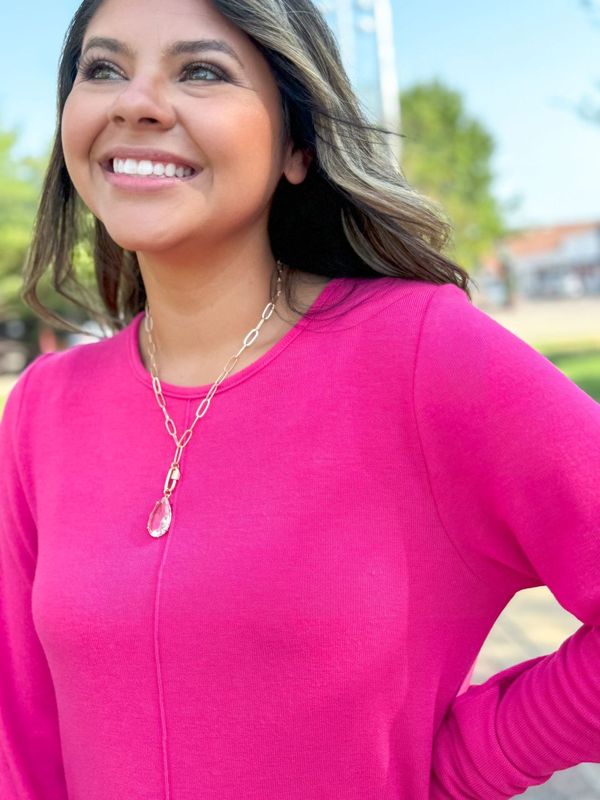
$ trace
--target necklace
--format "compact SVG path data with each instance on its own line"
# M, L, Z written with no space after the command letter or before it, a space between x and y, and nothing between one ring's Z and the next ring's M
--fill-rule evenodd
M172 518L172 510L170 498L181 476L180 460L183 450L189 442L196 424L208 410L211 401L218 387L235 366L243 351L254 343L264 322L270 318L281 292L282 264L277 259L277 281L275 293L270 301L265 307L256 326L247 333L239 350L228 361L221 373L197 408L192 424L178 437L175 425L167 410L156 363L156 346L152 336L153 322L147 300L145 306L145 329L148 335L148 346L151 365L152 385L157 402L163 413L166 430L173 439L176 446L175 454L167 473L163 489L163 495L155 504L148 518L147 527L149 535L157 539L168 532Z

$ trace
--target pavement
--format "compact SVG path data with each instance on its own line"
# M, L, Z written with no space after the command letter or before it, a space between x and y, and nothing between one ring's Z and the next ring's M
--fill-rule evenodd
M583 624L561 607L546 587L538 587L518 592L497 620L478 658L471 682L477 684L482 683L492 675L514 664L555 651L563 641L575 632ZM555 773L553 777L543 785L531 788L519 796L531 800L600 800L600 764L582 764L570 769Z
M565 298L550 300L536 300L518 299L512 308L498 308L486 306L479 294L473 291L473 303L498 322L534 347L540 347L547 344L566 344L573 343L597 346L600 360L600 295L569 299Z

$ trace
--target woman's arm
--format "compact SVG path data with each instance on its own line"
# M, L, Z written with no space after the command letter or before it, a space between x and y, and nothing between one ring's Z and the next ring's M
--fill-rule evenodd
M0 798L8 800L68 800L62 760L56 702L53 685L46 658L32 622L31 596L36 564L37 542L34 515L24 485L26 478L26 462L20 446L19 431L24 419L22 403L29 377L38 359L23 372L8 398L0 427L0 749Z
M555 772L583 762L600 762L600 406L539 353L471 304L463 292L452 284L435 288L423 323L415 372L415 404L418 426L435 500L443 525L469 567L482 580L482 591L494 584L512 590L546 584L560 603L584 624L555 652L511 667L457 697L443 719L434 742L431 797L497 800L521 794L527 787L545 782Z

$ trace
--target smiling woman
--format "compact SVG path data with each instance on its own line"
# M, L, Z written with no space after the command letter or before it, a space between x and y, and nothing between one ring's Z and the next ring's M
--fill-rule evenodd
M600 463L600 407L544 358L470 303L468 273L442 255L449 229L434 207L408 187L385 143L384 132L367 124L344 73L334 39L310 0L85 0L67 32L59 73L59 123L25 274L24 297L42 318L57 321L38 298L36 285L48 271L55 290L71 298L76 247L90 248L98 292L91 302L75 291L71 299L112 329L112 337L39 357L24 371L8 398L0 432L0 798L10 800L199 800L428 800L509 798L575 762L599 760L600 544L597 518ZM544 583L583 625L557 652L516 666L459 694L493 622L517 590Z
M206 305L209 290L225 301L235 285L239 304L244 290L246 302L239 315L239 329L228 333L238 339L258 298L264 295L273 268L266 231L270 199L281 176L293 184L305 179L307 156L290 142L283 143L279 91L265 59L248 38L207 5L180 0L166 13L140 13L139 3L110 1L101 4L89 23L82 43L82 56L62 113L62 143L66 167L80 197L122 249L135 251L148 294L160 276L178 270L178 289L171 285L170 292L189 286L192 270L203 285L195 284ZM158 298L150 298L158 327L163 323ZM174 349L163 326L161 338L164 348ZM123 173L114 169L115 158L125 159ZM199 38L192 41L179 37L195 29ZM155 180L154 167L165 168L160 180ZM113 30L121 32L119 40L105 34ZM206 317L209 330L220 324ZM218 336L227 345L226 327ZM199 53L209 62L198 62ZM184 176L186 166L194 171Z
M334 39L312 3L255 2L186 3L164 5L164 21L146 4L142 12L129 0L115 5L94 0L82 4L66 38L59 76L59 105L64 141L56 140L25 277L24 299L49 321L58 319L38 300L37 285L43 273L52 267L54 285L110 329L121 329L144 305L152 278L149 258L141 255L139 215L133 208L133 194L116 193L109 183L111 148L127 147L121 158L148 161L139 148L164 151L174 165L184 160L202 173L182 186L174 182L176 194L159 192L144 207L145 230L151 230L153 250L167 246L181 231L161 203L179 203L198 224L194 232L209 267L200 266L198 247L192 247L192 271L197 275L229 275L245 300L249 295L239 278L259 269L262 294L266 272L274 289L273 256L287 264L282 276L285 304L276 313L292 322L305 313L325 279L340 276L374 278L389 275L469 287L467 274L441 254L451 232L433 205L409 187L392 160L382 134L367 124L341 66ZM95 254L102 308L84 302L70 258L75 243L83 239L86 222L78 203L81 197L96 216ZM251 214L253 231L261 230L260 267L249 267L247 252L232 261L230 252L222 253L218 264L208 248L207 231L224 236L223 225L239 234L246 214ZM103 197L88 197L89 188L102 177L115 228L95 211ZM68 168L89 172L75 194ZM103 132L94 127L112 111L113 119ZM144 196L135 196L135 205L144 204ZM57 238L55 219L62 220ZM140 188L155 191L147 181Z

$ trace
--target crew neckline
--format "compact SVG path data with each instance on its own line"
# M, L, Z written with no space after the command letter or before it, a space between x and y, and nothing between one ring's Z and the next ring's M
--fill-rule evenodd
M304 315L295 324L292 328L267 351L250 364L224 379L219 386L219 394L232 388L251 377L266 366L284 350L312 321L311 317ZM152 377L143 362L139 348L139 329L145 314L143 310L137 313L128 327L129 334L128 341L129 359L135 375L142 383L152 390ZM205 395L213 384L207 384L199 386L180 386L160 380L163 394L175 397L188 398ZM344 278L331 278L325 285L309 307L308 311L313 311L318 309L331 297Z

